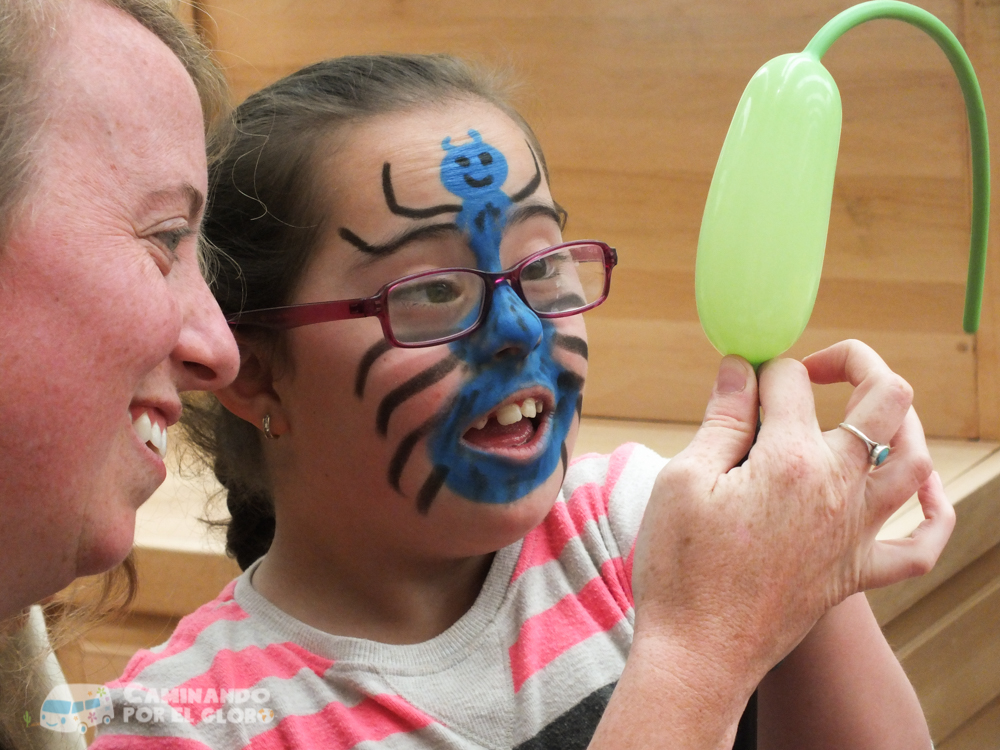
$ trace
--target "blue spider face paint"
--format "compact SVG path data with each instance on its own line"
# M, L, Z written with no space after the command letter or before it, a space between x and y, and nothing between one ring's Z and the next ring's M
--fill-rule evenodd
M479 132L470 129L469 134L473 140L460 146L452 146L450 136L441 143L446 155L441 164L441 180L445 187L464 201L454 221L467 235L479 269L491 271L501 271L499 252L505 218L512 202L502 188L508 173L507 159L496 148L483 142Z
M580 319L541 320L508 284L496 288L487 316L475 333L440 348L446 355L390 389L369 397L368 378L381 359L400 356L383 342L374 343L359 363L353 391L361 401L378 398L376 426L379 434L393 445L387 479L393 490L415 499L418 510L426 514L442 491L476 503L504 505L526 497L555 476L562 477L568 456L567 439L581 408L587 348ZM385 162L382 168L382 194L390 213L417 222L384 245L372 244L345 226L338 235L370 258L391 257L413 237L449 232L463 239L478 269L497 273L530 253L560 241L557 212L542 181L538 159L526 139L507 137L502 148L473 128L466 130L468 137L448 137L440 141L438 183L453 197L450 201L423 187L422 195L432 198L422 204L405 198L416 190L413 179L404 182L405 166ZM448 378L459 384L428 419L410 421L405 432L397 432L410 401Z
M478 131L468 130L473 142L457 146L452 145L450 137L446 137L442 143L442 147L447 153L441 164L441 175L442 181L447 189L464 200L477 200L483 190L497 192L507 178L508 168L506 158L491 145L484 143Z
M489 315L482 327L469 337L450 343L453 355L468 366L471 377L464 383L443 423L434 431L429 443L432 461L449 489L470 500L492 503L509 503L525 495L547 479L559 466L565 438L575 414L583 383L580 377L566 370L552 358L556 333L553 322L539 319L511 288L507 284L496 290ZM468 238L480 270L499 271L502 267L500 248L507 216L514 202L502 189L508 173L507 158L497 149L484 141L477 130L468 130L471 141L457 147L446 137L441 146L447 152L441 164L441 181L448 190L463 200L455 222ZM535 438L544 443L532 460L521 462L501 453L493 453L470 445L463 437L470 424L520 392L533 392L540 388L549 394L555 409L534 428L545 432Z

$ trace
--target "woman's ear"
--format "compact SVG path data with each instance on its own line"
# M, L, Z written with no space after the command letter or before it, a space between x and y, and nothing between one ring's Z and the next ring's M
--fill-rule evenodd
M237 336L240 352L240 368L237 376L233 382L225 388L215 391L215 395L226 409L260 429L265 416L269 416L269 427L272 434L277 437L288 430L288 422L281 405L281 400L274 388L273 355L271 349L257 342L249 342Z

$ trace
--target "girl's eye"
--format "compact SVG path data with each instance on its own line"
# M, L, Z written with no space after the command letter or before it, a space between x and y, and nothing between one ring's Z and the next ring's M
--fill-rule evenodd
M415 303L444 304L452 302L461 296L462 290L456 285L445 280L433 280L407 289L405 294L409 301Z
M524 268L521 273L521 279L525 281L536 281L545 279L553 274L553 266L552 259L545 257L537 260L531 263Z

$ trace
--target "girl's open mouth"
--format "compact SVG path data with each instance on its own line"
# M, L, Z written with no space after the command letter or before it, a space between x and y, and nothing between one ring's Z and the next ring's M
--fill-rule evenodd
M497 453L506 453L512 457L525 458L529 457L540 443L540 437L545 434L552 408L540 394L532 396L517 396L476 421L463 435L462 441L469 446L482 451Z

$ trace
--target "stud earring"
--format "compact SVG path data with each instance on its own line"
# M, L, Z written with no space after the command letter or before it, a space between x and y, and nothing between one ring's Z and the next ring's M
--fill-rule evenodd
M265 436L268 440L276 440L281 436L274 435L271 431L270 427L270 423L271 419L269 414L265 414L262 421L262 425Z

